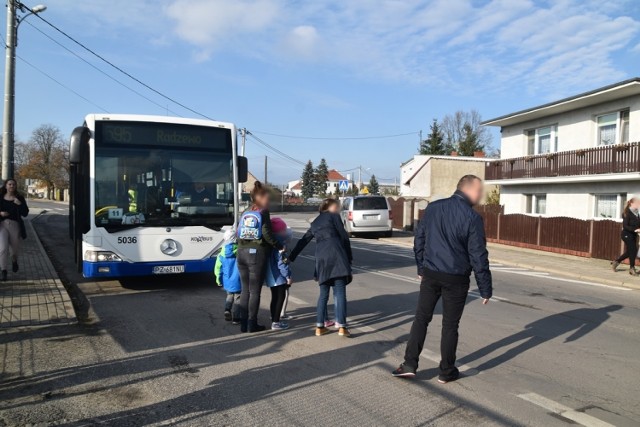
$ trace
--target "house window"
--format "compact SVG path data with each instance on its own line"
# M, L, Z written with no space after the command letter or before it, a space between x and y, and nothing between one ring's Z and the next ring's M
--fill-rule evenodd
M546 215L546 205L547 199L546 195L534 195L535 204L534 202L535 209L534 213L542 215Z
M595 202L594 218L604 218L619 219L621 216L622 209L626 199L626 194L599 194L594 196Z
M527 131L527 155L542 154L556 152L558 145L558 129L557 125L553 125Z
M629 136L629 110L623 110L621 111L607 114L596 117L597 127L597 145L602 146L628 142Z
M526 205L526 213L530 214L545 215L546 213L546 194L534 194L530 195L525 195Z

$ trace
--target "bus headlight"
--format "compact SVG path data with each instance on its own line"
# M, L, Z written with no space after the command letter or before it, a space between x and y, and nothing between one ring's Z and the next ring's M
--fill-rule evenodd
M112 252L108 251L91 251L87 250L84 255L84 260L91 262L120 262L123 260L119 256Z

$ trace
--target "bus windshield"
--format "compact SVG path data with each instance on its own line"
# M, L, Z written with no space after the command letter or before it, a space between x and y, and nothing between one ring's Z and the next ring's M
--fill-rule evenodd
M116 127L120 133L114 134L109 128L101 129L97 124L95 146L95 224L111 232L134 227L147 227L200 225L215 229L233 223L234 197L233 173L230 131L224 128L229 137L223 136L221 144L219 135L212 135L210 144L206 145L207 128L201 128L204 138L198 139L198 146L189 143L196 140L191 129L184 133L187 137L182 137L181 130L175 131L176 125L169 125L173 129L165 130L166 125L154 124L158 129L150 131L150 124L145 122L143 132L136 128L137 123ZM180 144L158 144L156 138L166 138L167 133ZM211 132L219 132L219 129L212 128ZM118 140L109 139L117 134ZM114 125L108 122L104 127Z

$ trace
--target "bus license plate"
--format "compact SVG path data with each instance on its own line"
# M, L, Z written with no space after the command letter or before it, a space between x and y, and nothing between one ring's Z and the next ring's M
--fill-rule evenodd
M185 266L183 265L175 265L173 266L154 266L153 269L153 274L171 274L184 273L185 271Z

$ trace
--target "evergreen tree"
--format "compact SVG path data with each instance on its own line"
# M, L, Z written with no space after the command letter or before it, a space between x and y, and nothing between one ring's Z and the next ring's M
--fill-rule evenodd
M376 175L372 175L369 182L369 188L368 186L369 193L375 195L379 194L379 184L375 176Z
M463 131L462 138L458 145L458 149L459 155L472 157L476 151L483 151L484 145L480 143L478 134L472 127L470 123L465 123L463 127Z
M444 135L436 119L434 119L430 127L430 132L426 140L422 141L419 149L419 153L423 155L442 155L447 154L446 151L444 141Z
M329 171L328 166L326 160L322 158L318 166L315 170L315 193L321 197L325 197L327 190L327 184Z
M310 159L305 166L301 178L301 193L303 200L313 197L315 192L315 173L313 164Z

